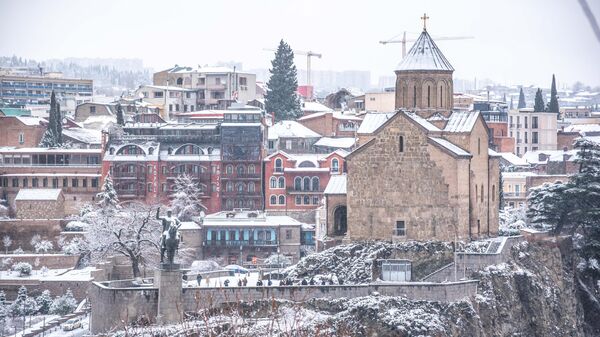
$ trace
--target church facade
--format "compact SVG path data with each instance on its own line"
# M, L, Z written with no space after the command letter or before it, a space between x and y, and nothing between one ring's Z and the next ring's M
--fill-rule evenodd
M466 241L479 238L496 236L498 231L499 187L499 156L488 148L489 129L479 112L452 111L453 99L452 67L425 29L396 70L396 112L392 114L377 114L364 118L375 122L364 132L360 133L360 147L346 157L347 175L345 190L345 205L326 203L327 214L338 214L331 207L342 209L347 218L326 217L326 237L338 242L379 239L391 241L404 240L425 240Z

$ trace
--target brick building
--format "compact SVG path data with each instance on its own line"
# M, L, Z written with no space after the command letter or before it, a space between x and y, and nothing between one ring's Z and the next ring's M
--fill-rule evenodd
M101 166L101 149L62 149L34 148L0 148L0 196L8 201L12 208L16 196L21 189L61 189L64 197L64 214L77 214L83 204L93 202L96 195L100 190ZM10 210L14 212L14 208Z
M8 117L0 117L0 145L20 148L37 147L46 130L47 120L37 117L18 116L14 117L12 116Z
M326 137L355 137L358 129L362 121L362 118L348 112L332 111L326 111L324 112L318 112L306 115L298 119L298 123L319 134Z
M313 146L322 136L314 131L295 121L286 121L277 122L268 128L268 143L267 149L268 153L273 153L281 150L290 153L308 153L316 151Z
M271 213L283 214L304 213L318 208L322 203L323 193L331 177L345 172L345 158L348 153L342 150L338 150L328 154L289 154L283 151L279 151L265 158L265 181L267 185L265 189L265 210ZM309 221L314 219L305 219Z
M35 189L21 188L15 198L16 219L62 219L65 215L64 208L65 198L61 189Z

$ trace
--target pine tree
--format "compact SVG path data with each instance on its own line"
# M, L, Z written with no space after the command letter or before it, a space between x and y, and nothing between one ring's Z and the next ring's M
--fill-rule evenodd
M526 104L525 97L523 90L523 88L520 88L519 99L517 109L521 109L526 108Z
M547 111L556 113L558 118L559 112L559 106L557 92L556 86L555 75L553 74L552 78L551 91L551 95L550 100L548 103L548 107Z
M41 295L40 295L36 298L36 302L38 307L38 312L41 314L47 314L50 312L50 308L53 302L50 291L46 289L46 290L43 291Z
M299 100L296 92L298 87L297 76L297 70L294 64L294 55L290 46L282 40L281 40L278 48L272 61L272 69L270 69L271 76L267 84L267 92L265 97L266 103L265 102L267 113L275 113L276 120L296 119L300 117L302 113Z
M41 140L39 146L48 148L53 147L58 147L62 145L62 119L60 109L60 105L57 103L54 91L52 91L51 97L49 117L48 121L48 125L47 129L43 135Z
M18 291L17 297L11 306L11 314L14 316L26 316L34 314L37 310L37 305L35 301L31 298L29 298L27 289L25 286L21 286Z
M542 90L538 88L538 90L536 91L534 107L534 112L544 112L545 110L545 106L543 98Z
M109 208L117 208L119 201L117 193L113 186L113 182L110 173L108 173L104 181L101 191L95 196L99 199L97 204L104 209Z
M499 203L499 208L500 210L504 209L504 204L503 181L503 176L504 166L502 165L500 166L499 179L498 189L499 191L499 199L498 197Z
M55 120L55 127L54 134L55 132L56 141L59 146L62 145L62 116L60 108L60 105L57 101L56 105Z
M64 296L57 297L52 303L50 310L51 314L61 315L66 315L74 312L77 307L77 302L74 297L70 289L68 289Z
M509 108L509 110L513 110L514 109L513 98L512 96L511 96Z
M117 120L117 124L123 126L125 125L123 111L122 107L120 103L119 102L116 106L117 116L116 115Z

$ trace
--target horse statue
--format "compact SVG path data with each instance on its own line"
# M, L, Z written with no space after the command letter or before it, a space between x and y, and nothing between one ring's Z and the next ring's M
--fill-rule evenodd
M174 263L175 254L178 249L179 244L180 240L179 228L181 224L179 220L176 217L172 216L172 211L168 209L166 217L159 217L160 207L157 210L156 218L162 221L162 231L160 243L161 258L160 262L164 264L165 251L167 254L167 263L172 264Z

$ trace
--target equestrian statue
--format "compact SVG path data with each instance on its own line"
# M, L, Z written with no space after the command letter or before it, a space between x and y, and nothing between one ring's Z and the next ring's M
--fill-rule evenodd
M161 220L162 224L162 230L161 234L160 245L161 257L160 262L164 264L164 259L165 251L167 254L167 264L173 264L175 255L179 245L180 239L180 235L179 230L181 223L178 218L172 215L172 210L167 210L167 217L160 217L160 206L157 210L156 217L157 220Z

